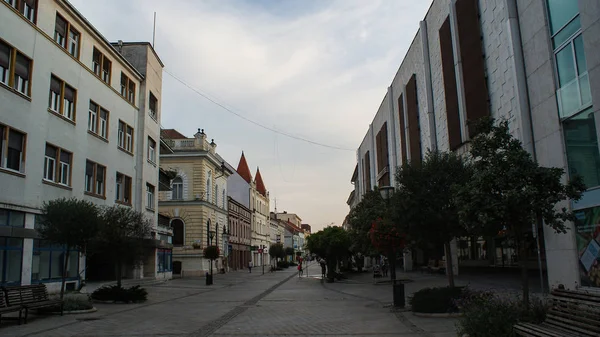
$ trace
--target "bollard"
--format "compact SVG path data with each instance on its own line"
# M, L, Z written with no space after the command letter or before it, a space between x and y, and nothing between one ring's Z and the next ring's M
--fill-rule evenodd
M394 280L393 283L393 303L394 307L400 308L404 308L405 306L405 287L401 280Z

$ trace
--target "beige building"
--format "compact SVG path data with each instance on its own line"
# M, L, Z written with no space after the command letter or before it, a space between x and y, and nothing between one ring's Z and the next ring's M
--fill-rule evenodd
M159 212L171 218L170 223L173 230L173 273L187 276L194 275L199 276L210 270L209 261L203 257L203 249L209 245L218 245L221 251L222 258L213 265L213 273L223 268L227 269L226 262L228 251L228 233L227 226L228 222L227 179L233 172L227 168L222 159L216 152L216 144L214 140L208 141L204 130L199 129L193 138L187 138L174 129L162 130L162 137L174 153L161 154L161 168L175 173L175 177L171 181L171 191L159 193Z

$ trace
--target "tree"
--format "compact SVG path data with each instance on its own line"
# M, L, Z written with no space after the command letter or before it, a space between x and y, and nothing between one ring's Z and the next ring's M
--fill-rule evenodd
M49 201L44 203L42 209L41 226L38 230L41 239L49 241L56 244L63 245L65 249L64 267L61 277L62 279L60 297L63 300L65 288L65 282L68 275L69 252L78 251L85 254L88 243L95 237L98 230L99 220L99 211L96 205L88 201L80 200L73 198L68 199L64 198Z
M405 246L405 234L399 230L399 226L394 225L389 217L384 219L380 218L373 222L369 234L373 245L379 253L387 257L390 263L390 276L392 280L396 280L396 272L395 274L397 253L402 251Z
M272 244L269 248L269 255L273 258L275 259L275 263L277 266L277 259L280 258L284 258L285 256L285 251L283 245L280 243L274 243L276 244Z
M308 237L306 245L310 251L326 259L328 271L328 280L333 281L335 274L335 270L339 262L349 255L349 251L351 244L351 239L347 231L346 231L340 227L326 227L325 229L312 234Z
M99 234L94 242L94 251L103 253L114 265L116 273L117 282L117 286L121 287L123 265L137 266L143 261L145 248L144 241L149 237L152 227L150 222L143 213L136 211L132 208L118 205L110 206L102 210Z
M446 254L446 268L449 286L454 287L453 263L450 248L450 241L466 233L459 219L459 208L456 203L459 190L470 179L472 172L470 164L460 156L452 152L429 151L421 164L405 163L395 176L398 189L394 199L396 208L396 217L406 225L406 230L411 240L419 244L432 244L436 246L443 246Z
M521 145L520 141L511 136L507 121L502 121L495 126L494 119L484 119L477 124L478 135L472 140L470 154L473 160L474 172L471 179L459 192L459 202L461 206L460 216L467 229L480 235L496 236L500 231L506 231L515 238L520 248L520 255L522 278L523 303L527 308L529 304L529 289L526 264L524 258L526 254L525 242L527 233L532 230L532 224L536 232L541 221L557 233L565 233L567 229L565 222L575 220L574 214L565 207L557 207L558 203L568 199L579 200L585 187L580 176L573 176L567 183L563 184L564 170L560 168L541 167Z
M370 239L369 233L372 224L376 219L380 218L386 214L386 204L376 187L375 190L368 191L364 194L363 198L350 212L348 216L348 222L350 226L349 234L351 241L351 251L357 258L359 271L362 271L362 262L359 255L368 256L375 254L375 250Z

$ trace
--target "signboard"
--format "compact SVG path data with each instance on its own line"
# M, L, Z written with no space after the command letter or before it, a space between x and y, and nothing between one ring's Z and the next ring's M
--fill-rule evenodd
M229 244L228 247L228 251L231 253L233 249L231 244Z
M258 248L258 253L263 253L263 249L261 247L259 250Z

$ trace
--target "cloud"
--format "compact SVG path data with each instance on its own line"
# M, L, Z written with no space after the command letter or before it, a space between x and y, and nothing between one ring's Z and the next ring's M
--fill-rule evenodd
M156 0L113 0L99 1L70 0L109 40L140 41L151 40L153 11L157 12L156 49L167 70L199 90L247 117L285 132L335 146L357 148L381 102L392 79L431 1L393 0L366 1L360 0L309 0L285 1L251 0L203 1L183 0L176 3ZM334 222L339 225L349 210L345 202L352 187L349 181L356 162L355 152L330 150L278 136L238 118L193 93L168 75L164 73L162 112L162 123L165 127L176 128L190 137L199 128L203 128L218 143L218 152L235 166L243 149L253 172L259 166L272 198L277 197L279 209L297 213L315 228Z

